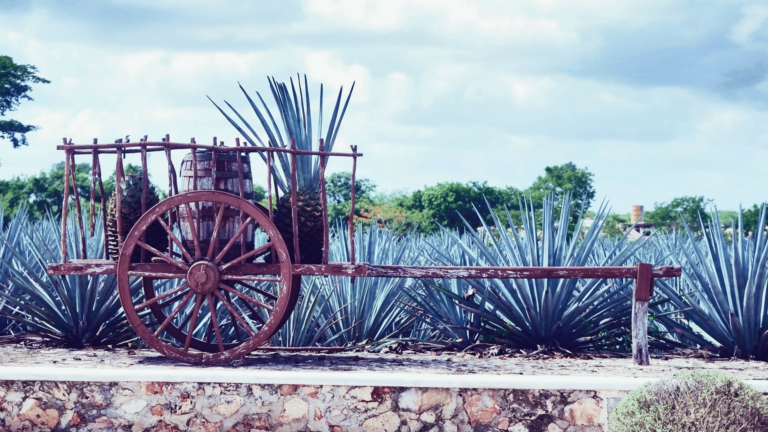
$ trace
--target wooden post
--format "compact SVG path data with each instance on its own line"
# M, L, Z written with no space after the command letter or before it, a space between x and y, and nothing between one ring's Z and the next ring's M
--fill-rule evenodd
M323 253L322 264L328 264L329 256L329 228L327 208L327 197L325 179L326 157L321 155L319 158L319 176L321 192L321 198L324 236L323 245ZM319 141L319 151L324 152L324 141L321 137Z
M166 144L164 150L166 156L168 167L168 180L169 184L168 189L168 198L178 194L177 181L175 170L171 156L171 148ZM168 211L168 226L173 228L174 221L176 216L174 216L172 211ZM174 246L173 241L169 235L168 242L168 251L173 252L173 248ZM145 134L145 142L147 137Z
M118 233L117 237L118 245L118 258L122 248L122 214L121 183L124 177L124 169L122 160L123 156L123 150L121 146L117 146L116 149L117 162L116 163L116 172L115 191L116 197L115 201L116 203L115 207L117 231ZM120 142L123 140L117 140Z
M298 220L297 187L298 189L297 180L297 157L295 152L296 148L295 140L291 137L291 200L292 222L294 253L294 264L301 264L300 255L299 232L298 225Z
M243 171L242 158L240 150L240 140L238 136L235 140L236 148L238 149L236 152L236 157L238 176L238 181L239 197L244 200L244 182ZM241 256L246 254L245 245L245 236L241 234L240 241ZM242 209L240 209L239 214L240 226L245 222L244 213ZM271 208L270 210L270 221L271 219Z
M95 233L95 191L96 187L97 165L97 150L93 149L92 152L92 164L90 192L89 213L89 237L93 237ZM94 144L97 144L97 140L94 138Z
M351 175L351 201L350 199L351 208L348 217L349 238L350 244L350 263L355 264L355 246L354 242L355 240L354 236L355 230L354 222L355 202L355 178L356 174L357 152L357 146L350 146L353 153L353 165ZM354 278L352 278L353 284L354 282Z
M93 153L94 166L96 167L96 176L99 188L99 192L101 197L100 201L101 205L102 226L104 237L104 259L109 259L109 245L107 225L107 213L108 209L103 185L102 174L100 165L99 152L94 148ZM98 144L97 139L94 139L94 144Z
M267 151L267 190L268 208L269 220L273 221L273 210L272 187L272 181L273 183L272 174L272 152ZM270 253L270 262L274 263L276 256L276 251L274 247L272 247Z
M649 365L649 354L647 330L648 320L648 306L650 297L653 293L653 284L652 265L644 263L637 263L637 273L634 291L632 310L632 349L634 362L638 365Z
M195 213L197 216L197 221L196 228L193 222L194 219L192 215L188 215L191 230L195 230L196 232L197 239L202 239L201 235L202 219L200 211L200 203L197 201L194 202ZM192 166L193 180L192 191L198 191L198 172L197 149L193 147L191 150L192 158ZM192 143L195 144L195 139L192 137ZM196 252L196 259L200 259ZM165 142L170 142L169 140Z
M70 150L65 151L64 186L62 206L61 227L61 263L67 263L67 220L68 212L69 190L69 170L70 158L69 154ZM63 138L64 145L67 145L67 139Z
M141 146L142 180L141 210L142 217L147 212L148 185L148 170L147 151L146 146ZM140 262L146 262L146 250L141 247L140 256ZM142 242L147 243L146 234L146 230L142 236ZM145 142L142 138L141 143Z
M83 222L81 205L79 197L78 187L76 179L76 171L75 152L73 151L69 153L71 159L69 167L70 174L72 178L72 183L73 195L75 202L76 214L80 235L80 242L81 250L80 259L87 259L86 238L86 234Z

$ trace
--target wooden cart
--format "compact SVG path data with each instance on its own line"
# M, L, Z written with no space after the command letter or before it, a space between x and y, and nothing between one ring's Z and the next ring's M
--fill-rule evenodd
M212 364L228 362L244 356L262 345L283 326L298 301L302 276L425 278L636 278L634 332L638 334L637 359L647 364L647 342L643 343L648 300L653 288L653 278L681 276L680 268L664 267L654 269L646 263L634 267L482 267L382 266L355 262L354 242L350 242L351 262L328 262L329 234L324 174L328 156L352 158L352 210L354 206L354 182L357 159L362 156L353 145L350 153L324 152L322 139L318 151L298 151L292 141L290 148L240 146L239 140L232 146L197 144L193 139L191 143L173 143L167 135L161 142L150 142L145 138L138 143L74 144L66 139L57 149L66 151L61 241L61 263L47 266L50 275L116 275L120 300L129 322L144 342L167 357L186 362ZM107 212L101 212L105 238L104 253L99 257L87 257L86 236L94 235L96 189L100 192L102 210L106 208L100 161L102 154L116 154L116 208L121 209L121 180L125 177L123 159L127 154L140 155L142 168L141 216L124 238L119 239L119 257L107 257ZM296 199L296 155L314 155L319 157L324 230L322 263L310 264L300 262ZM292 249L287 245L274 223L272 211L273 158L277 152L287 153L291 159L292 231ZM164 152L168 166L168 198L148 207L147 153ZM248 186L251 175L244 162L251 153L259 153L267 163L267 185L269 204L266 208L248 197ZM93 168L90 191L89 234L86 230L75 176L75 156L90 156ZM66 244L70 186L79 225L77 256L70 260ZM186 151L188 190L180 192L171 153L178 150ZM168 244L162 248L149 244L153 230L162 234ZM228 163L235 169L222 173L217 168ZM348 228L353 239L353 215L350 211ZM116 214L118 233L123 222L119 210ZM264 241L258 246L254 239L258 235ZM211 179L202 183L199 176Z

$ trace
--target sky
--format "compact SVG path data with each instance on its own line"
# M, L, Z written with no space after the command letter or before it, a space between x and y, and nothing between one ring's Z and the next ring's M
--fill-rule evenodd
M35 65L52 84L34 86L33 99L6 116L41 128L28 135L30 146L13 151L9 142L0 142L0 179L38 173L64 158L54 147L66 136L75 143L108 142L130 135L134 141L145 134L154 141L169 133L173 142L209 143L214 136L230 145L238 134L207 99L230 102L254 124L258 123L237 83L252 94L270 95L267 75L283 81L306 73L313 104L318 102L320 82L324 84L326 113L340 87L356 86L335 146L338 152L353 144L365 155L359 160L358 175L373 180L381 191L414 190L445 181L486 181L493 186L529 187L546 167L571 162L592 172L598 201L607 198L615 212L628 213L631 205L653 206L680 196L705 196L724 211L768 200L768 3L749 1L675 1L543 0L539 1L391 0L172 1L168 0L33 1L0 1L0 52L18 63ZM164 179L165 163L159 156L149 160L153 178ZM333 160L329 171L350 171L348 160Z

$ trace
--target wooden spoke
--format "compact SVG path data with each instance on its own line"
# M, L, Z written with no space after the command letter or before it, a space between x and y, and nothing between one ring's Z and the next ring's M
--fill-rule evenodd
M196 295L195 305L192 313L188 319L190 319L190 324L187 333L184 345L184 351L188 352L192 339L197 318L200 308L202 301L202 295ZM181 327L183 330L183 325Z
M186 250L180 240L175 236L173 232L168 225L161 218L157 218L159 222L166 232L171 240L177 245L187 262L191 262L195 260Z
M155 338L170 324L172 319L176 316L187 303L194 293L191 289L183 300L177 306L167 317L157 330L154 333Z
M221 334L219 325L216 316L216 308L213 302L212 296L209 292L206 297L209 307L211 315L211 321L213 324L214 330L217 338L217 342L220 352L224 352L224 348Z
M239 281L238 284L243 286L264 296L272 300L273 300L277 301L278 297L270 293L259 288L246 283L242 281Z
M200 242L197 229L193 220L191 208L188 202L184 204L187 214L187 221L189 225L192 234L195 250L195 259L201 258L201 251ZM201 224L198 220L197 225ZM199 212L198 217L199 219Z
M229 311L233 321L233 325L237 328L237 326L234 321L236 321L245 329L247 333L251 336L255 335L255 334L248 324L240 317L238 312L234 308L229 300L226 298L217 290L214 293L220 300ZM228 298L230 293L225 292Z
M209 319L207 326L207 327L205 338L205 342L209 344L213 335L213 324L212 320ZM217 308L215 304L213 309L217 310ZM214 299L215 302L218 299Z
M271 242L268 243L257 248L252 251L245 254L223 265L221 268L222 272L233 265L237 264L255 256L260 256L266 254L270 250L272 246Z
M242 234L244 233L247 228L253 220L253 218L249 216L244 223L242 223L240 227L225 246L219 253L214 260L214 263L218 264L219 262Z
M215 248L218 238L220 226L223 219L223 216L226 204L221 203L216 218L209 246L206 257L212 257L214 253Z
M266 304L257 300L234 289L222 283L219 283L219 287L241 298L242 299L254 304L271 312L273 311L273 308Z
M254 317L262 326L266 324L264 320L260 315L248 302L244 301L243 300L243 305L249 310Z
M225 306L229 310L232 323L235 334L239 342L243 341L239 328L238 323L234 322L238 319L241 319L237 313L231 309L230 310L231 304L231 297L229 293L225 291L226 302L222 301ZM214 293L218 296L221 296L217 289Z
M138 277L149 277L155 279L186 279L186 273L160 273L156 272L133 270L127 272L127 276Z
M213 333L213 325L211 320L209 319L205 336L205 341L206 343L210 343Z
M136 244L146 250L151 252L164 260L170 264L174 265L185 271L186 271L190 268L187 265L174 259L168 255L163 253L159 251L153 247L137 239Z
M188 314L187 316L178 327L180 329L184 329L185 327L190 321L192 317L192 314ZM203 298L199 295L197 297ZM192 326L192 330L194 329Z
M132 256L120 255L115 267L119 297L129 324L148 346L175 360L212 365L238 359L265 343L282 327L297 301L300 281L290 260L286 245L265 208L230 193L212 190L193 190L171 196L148 209L133 226L123 242L123 250L145 253L148 262L131 263ZM156 220L162 228L163 247L148 240L156 234L152 225ZM263 229L269 244L254 247L255 234ZM137 293L133 277L141 277L141 293ZM271 251L274 259L268 266L261 261ZM197 270L190 272L194 264L207 274L204 279ZM195 282L185 280L194 276Z
M158 304L159 309L163 309L168 306L171 305L183 297L185 294L183 291L172 298L168 300Z
M140 304L135 307L135 310L138 311L147 307L155 303L172 295L181 291L186 288L189 288L189 284L185 282L177 287L164 293L153 298Z
M278 283L282 280L278 277L274 277L255 275L256 276L242 275L231 275L225 274L220 277L221 280L240 281L266 282L271 282Z

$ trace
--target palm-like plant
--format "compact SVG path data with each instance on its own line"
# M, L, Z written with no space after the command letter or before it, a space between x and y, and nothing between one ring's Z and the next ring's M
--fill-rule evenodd
M683 276L679 285L675 287L664 281L656 281L656 288L673 302L689 322L704 335L698 334L682 323L666 317L659 319L666 327L703 347L718 351L724 355L768 360L768 309L766 305L768 290L768 279L766 275L768 259L768 237L764 229L766 222L766 206L760 211L758 224L752 235L747 237L740 210L738 225L733 223L733 240L729 245L724 236L716 210L712 214L712 222L706 225L700 220L701 226L707 226L704 239L699 242L683 218L686 242L674 238L664 238L662 243L674 263L683 267Z

